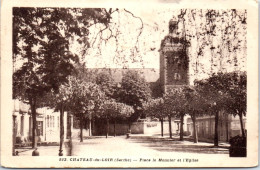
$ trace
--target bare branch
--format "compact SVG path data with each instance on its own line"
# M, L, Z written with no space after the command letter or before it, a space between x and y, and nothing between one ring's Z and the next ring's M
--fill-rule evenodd
M143 24L144 26L142 19L140 17L136 16L131 12L125 9L124 10L124 11L130 14L135 18L137 18L141 21L141 25L140 29L139 27L140 31L137 37L136 44L140 43L139 42L139 38L143 31ZM138 51L137 46L135 46L135 49L137 53Z

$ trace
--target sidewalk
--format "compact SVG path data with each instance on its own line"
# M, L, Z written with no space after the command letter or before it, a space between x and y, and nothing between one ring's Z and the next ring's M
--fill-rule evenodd
M37 147L37 149L39 152L40 156L58 156L59 152L59 146L41 146ZM23 148L15 149L15 151L18 151L18 156L32 156L32 152L35 150L30 147L25 147ZM67 147L63 147L63 155L66 156L67 156L68 152L68 148Z

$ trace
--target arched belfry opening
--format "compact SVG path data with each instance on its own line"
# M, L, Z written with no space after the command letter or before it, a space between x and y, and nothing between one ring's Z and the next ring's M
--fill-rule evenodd
M177 26L183 23L178 21L174 16L169 22L169 33L164 38L161 42L160 53L160 80L164 93L167 93L170 89L185 85L189 85L189 61L187 53L187 47L188 43L185 38L184 30L179 30L181 29Z

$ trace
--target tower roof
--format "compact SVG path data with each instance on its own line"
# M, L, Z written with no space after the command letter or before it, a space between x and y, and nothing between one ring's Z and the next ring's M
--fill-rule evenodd
M171 20L170 18L169 25L169 26L172 25L176 25L178 20L177 19L174 15Z
M169 33L171 34L172 33L176 33L176 31L178 28L178 21L176 17L174 15L171 20L169 22Z

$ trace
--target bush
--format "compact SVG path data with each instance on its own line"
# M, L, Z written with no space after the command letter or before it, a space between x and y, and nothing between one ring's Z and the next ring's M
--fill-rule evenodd
M242 137L238 135L239 136L236 136L230 139L229 144L230 142L230 149L229 151L230 157L246 157L246 153L247 151L246 147L247 139L246 137Z

